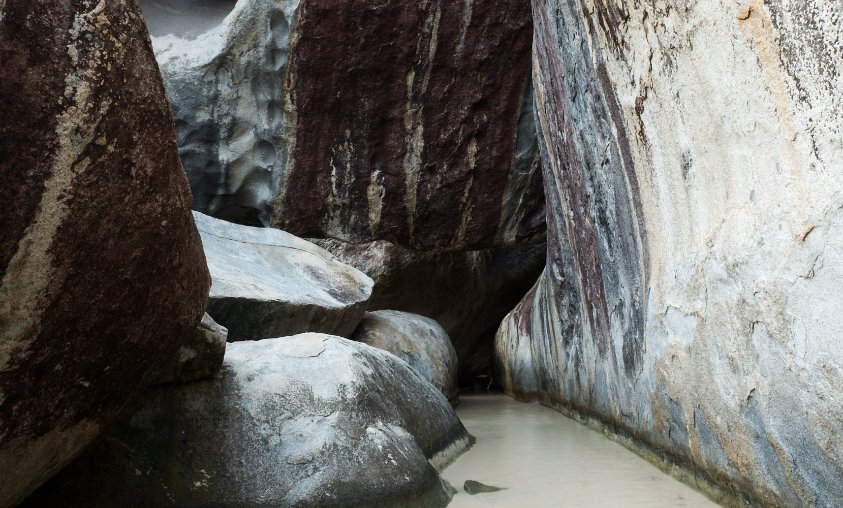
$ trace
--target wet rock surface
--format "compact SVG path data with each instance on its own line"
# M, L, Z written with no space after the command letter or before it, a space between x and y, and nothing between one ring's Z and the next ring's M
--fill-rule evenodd
M411 313L387 310L366 313L351 338L355 340L389 352L402 359L424 379L430 382L443 393L454 406L458 403L459 397L457 369L458 363L457 356L450 339L445 331L435 320Z
M11 0L0 3L0 57L3 67L0 91L0 203L0 379L0 506L12 506L68 462L108 424L157 374L200 320L210 285L201 246L190 212L190 192L178 158L172 119L144 23L135 1L25 1Z
M79 459L36 493L24 506L106 507L189 506L248 507L306 506L445 506L450 498L432 463L439 467L463 451L471 439L443 395L395 356L360 343L326 335L309 333L291 337L230 343L220 378L151 388L140 408L87 450Z
M353 332L366 310L373 283L366 275L342 263L324 249L280 230L239 225L194 212L208 262L212 283L207 311L214 320L227 328L229 341L252 340L310 332L328 333L347 337Z
M197 4L169 0L142 1L175 116L180 152L193 189L195 209L213 216L250 225L272 225L298 235L339 238L356 243L384 239L416 248L476 248L538 242L544 234L544 208L529 80L532 29L529 4L521 0L446 2L323 2L316 0L246 0Z
M637 4L610 2L534 0L534 78L548 211L548 267L537 285L503 323L497 339L498 377L509 393L597 417L672 461L692 469L700 486L708 480L731 497L765 505L832 505L842 497L843 445L839 431L843 415L834 387L843 383L841 336L841 204L843 100L838 82L843 70L837 7L823 1Z
M342 261L369 275L375 283L369 303L369 310L393 309L422 315L436 320L448 333L457 352L460 382L471 380L473 376L487 374L491 371L492 346L494 335L502 319L532 286L545 264L546 248L543 244L531 246L521 246L462 252L427 252L415 251L381 241L358 245L338 241L310 239L334 254Z

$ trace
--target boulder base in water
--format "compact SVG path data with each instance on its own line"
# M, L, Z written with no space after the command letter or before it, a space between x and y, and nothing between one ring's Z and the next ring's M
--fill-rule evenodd
M85 508L170 506L177 507L210 506L229 508L296 506L444 506L450 498L436 470L469 446L470 438L443 395L393 355L372 347L337 337L311 333L288 337L229 344L222 373L218 379L153 387L139 410L109 431L76 461L34 495L27 506L57 506Z

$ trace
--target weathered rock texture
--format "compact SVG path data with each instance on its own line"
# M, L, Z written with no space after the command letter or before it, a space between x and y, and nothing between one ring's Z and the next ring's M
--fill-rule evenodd
M833 506L843 499L843 408L838 387L843 386L843 327L839 318L843 311L843 91L843 14L840 3L816 0L619 2L600 0L534 0L534 76L549 216L549 265L536 287L506 320L498 335L500 377L509 392L525 398L538 398L600 419L711 479L762 504Z
M0 2L0 59L3 69L0 94L0 268L0 506L11 506L64 465L106 425L157 373L178 348L180 340L195 327L204 310L209 281L199 240L190 213L190 192L178 159L171 117L144 22L134 1L8 1Z
M327 333L347 337L352 333L366 311L373 284L372 280L360 271L344 264L320 247L280 230L239 225L193 212L201 236L212 281L207 311L213 319L227 328L229 341L261 339L307 332Z
M204 8L181 2L145 0L143 5L174 110L181 154L194 191L194 208L214 216L252 225L273 225L298 235L325 236L357 242L385 239L416 248L475 248L541 241L544 235L544 210L529 81L531 26L529 4L524 0L442 2L328 2L313 0L239 0L228 13L223 2L211 2Z
M366 313L351 338L355 340L389 352L405 361L424 379L436 386L454 406L458 403L459 398L458 375L458 362L456 353L449 337L443 328L435 320L411 313L389 310L383 310Z
M540 274L545 263L546 249L544 245L503 247L483 250L458 252L421 252L397 246L384 241L379 241L358 245L332 240L311 240L333 253L342 261L369 275L375 283L369 305L369 310L392 309L419 314L434 319L445 329L452 341L458 355L460 379L466 380L476 375L488 374L491 366L493 337L502 319L530 288Z
M207 379L212 378L221 370L226 349L228 330L217 323L206 313L195 330L188 335L182 343L175 357L170 360L162 369L154 383L187 382L199 379Z
M432 463L439 467L467 447L470 438L443 395L395 356L363 344L321 334L303 334L298 336L230 344L220 379L152 388L140 409L84 452L82 456L32 497L28 506L103 507L196 506L234 507L325 506L444 506L450 499Z

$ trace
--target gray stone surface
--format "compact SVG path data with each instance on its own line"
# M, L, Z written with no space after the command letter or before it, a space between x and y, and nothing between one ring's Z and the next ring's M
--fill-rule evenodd
M447 333L435 320L411 313L389 310L382 310L366 313L351 338L355 340L389 352L405 361L424 379L430 382L440 390L454 406L459 399L458 374L458 361L456 352Z
M209 379L215 377L222 367L226 346L228 332L226 328L215 322L206 312L197 327L184 340L176 355L169 364L164 367L154 383L158 384L172 382L186 382L201 379Z
M374 282L363 273L342 263L324 249L280 230L239 225L193 212L204 248L212 281L207 311L215 321L228 328L228 341L253 340L311 332L327 333L348 337L356 327L366 309Z
M821 0L720 2L595 2L587 0L534 0L534 77L548 211L548 267L535 288L505 321L498 334L499 379L510 393L595 417L663 456L694 471L690 478L714 481L727 492L764 506L836 506L843 497L843 406L840 395L843 378L843 228L843 116L841 3Z
M395 356L367 345L332 336L308 333L297 336L229 344L222 373L217 379L152 387L141 407L92 446L81 457L32 497L26 506L104 507L195 506L233 507L326 506L444 506L450 498L434 466L441 467L470 445L470 438L443 395Z
M194 209L224 219L255 226L268 226L273 208L272 201L278 191L285 166L288 114L285 110L283 91L283 74L290 43L290 29L299 0L256 0L189 2L178 0L140 0L173 111L180 155L191 185Z
M474 376L488 374L491 369L492 347L494 335L502 319L533 285L545 265L546 249L544 245L506 247L483 250L459 252L425 252L411 250L383 241L357 245L334 240L311 240L334 254L342 261L369 275L375 282L368 310L390 309L409 312L432 318L444 328L450 337L458 356L460 379L467 382Z

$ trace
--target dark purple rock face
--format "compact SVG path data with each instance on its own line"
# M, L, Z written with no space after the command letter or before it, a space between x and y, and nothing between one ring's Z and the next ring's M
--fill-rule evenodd
M276 204L273 225L299 235L336 237L349 241L389 240L413 248L477 248L542 240L544 232L541 186L537 170L523 183L525 170L518 167L519 122L528 92L532 27L529 5L525 0L452 2L306 1L300 4L291 39L290 60L286 72L286 85L296 117L290 161Z
M179 340L193 329L202 315L210 286L200 241L190 214L190 193L176 151L172 119L146 30L135 1L8 1L0 5L0 58L4 68L0 88L0 202L5 205L0 213L0 478L0 506L13 505L70 460L145 386L179 347Z

